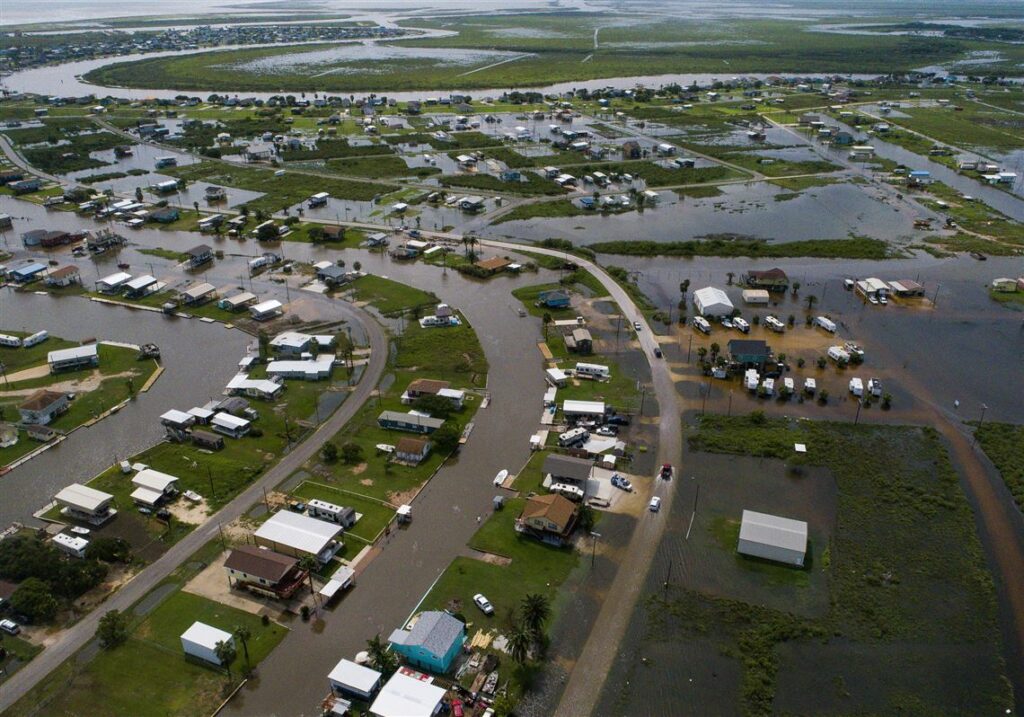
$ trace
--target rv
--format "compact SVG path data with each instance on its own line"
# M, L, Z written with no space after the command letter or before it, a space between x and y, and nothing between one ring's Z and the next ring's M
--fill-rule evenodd
M755 369L748 369L745 374L744 381L745 388L750 391L756 391L760 381L760 377L758 373Z
M764 319L765 328L780 333L784 332L785 326L777 317L770 315Z
M40 331L25 338L22 342L22 346L25 348L29 348L45 341L49 338L48 332L44 330L45 331Z
M0 346L15 348L18 348L22 346L22 339L15 336L4 334L0 334Z
M848 363L850 359L850 354L846 350L839 346L833 346L828 349L827 353L828 357L837 363L842 364Z
M879 379L875 378L871 378L868 382L867 386L869 394L875 397L882 397L882 385Z
M849 390L851 394L857 397L862 397L864 392L863 381L858 377L852 377L849 382Z
M577 376L599 379L610 379L610 371L609 367L602 365L586 363L577 363L575 368Z
M749 333L750 329L749 323L745 320L740 317L736 317L731 320L733 327L742 332L743 333Z
M575 502L579 502L583 500L584 496L584 491L580 488L569 484L561 483L553 483L550 487L550 491Z
M693 319L693 324L694 328L706 334L711 334L711 327L709 322L704 318L696 315Z
M158 169L162 168L175 166L177 165L177 161L176 157L172 156L165 156L163 157L158 157L155 162L155 168Z
M824 315L815 317L813 324L831 333L835 333L837 329L836 323Z
M564 448L575 445L586 441L589 437L589 432L583 428L574 428L559 435L558 440L558 445Z
M803 389L806 394L810 395L814 395L816 391L816 380L813 378L807 377L809 378L805 378Z
M329 198L330 194L326 192L321 192L311 196L308 201L308 206L310 209L326 205Z

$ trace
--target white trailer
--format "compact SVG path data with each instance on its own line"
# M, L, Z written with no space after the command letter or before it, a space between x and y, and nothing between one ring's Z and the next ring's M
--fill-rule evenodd
M22 346L25 348L29 348L45 341L49 338L48 331L43 330L26 337L22 342Z
M864 393L864 388L862 380L858 377L852 377L849 382L849 390L851 394L857 397L862 397Z
M754 369L748 369L745 374L744 380L744 384L747 390L755 392L760 382L760 377L758 372Z
M837 324L826 316L817 316L814 320L813 324L831 333L835 333L837 329Z

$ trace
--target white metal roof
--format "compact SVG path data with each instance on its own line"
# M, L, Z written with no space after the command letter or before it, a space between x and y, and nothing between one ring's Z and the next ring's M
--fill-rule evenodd
M313 338L312 336L304 333L292 331L286 331L274 337L270 342L271 346L277 348L283 347L294 348L301 348L307 345Z
M252 379L243 373L239 373L229 381L226 388L230 390L255 390L272 395L281 389L281 385L273 381L266 379Z
M250 421L240 418L228 413L223 412L219 412L212 418L211 423L225 428L234 429L242 428L249 425Z
M568 413L597 414L604 414L605 410L605 402L595 401L566 400L563 403L563 412Z
M188 414L197 418L203 419L207 419L211 418L214 414L214 412L208 409L200 407L194 407L189 410Z
M445 690L426 681L422 681L402 673L398 672L387 682L371 706L371 713L380 717L431 717L444 696Z
M316 555L323 551L342 530L342 526L308 517L287 510L276 513L255 532L255 536L271 542L283 544L294 549Z
M716 287L705 287L694 292L694 303L701 312L704 313L710 310L715 311L724 311L731 312L733 308L733 304L724 291Z
M195 621L180 637L183 642L187 641L191 643L212 650L216 649L217 642L232 642L232 634L225 631L198 621Z
M257 314L270 312L279 310L283 306L280 301L272 299L262 302L250 307L250 312Z
M111 286L117 286L124 284L132 279L132 275L125 272L117 272L100 279L97 283L105 284Z
M230 306L240 306L249 302L256 300L257 296L250 292L242 292L240 293L222 300Z
M179 424L187 424L195 420L195 416L185 412L176 409L172 409L159 416L161 420Z
M52 363L79 358L93 357L98 354L97 346L93 343L88 345L53 351L48 353L48 363Z
M144 289L157 282L156 278L150 275L143 275L125 283L126 288L131 291L136 291Z
M182 295L191 298L198 298L215 291L215 287L211 284L207 283L202 283L188 289L182 293Z
M741 528L739 537L741 541L746 541L805 553L807 545L807 522L747 510L743 510Z
M364 694L372 694L382 676L380 672L356 663L347 659L342 659L328 675L329 680Z
M155 490L145 487L138 487L129 495L133 500L150 506L154 506L162 499L164 495L162 491Z
M150 489L164 493L168 488L172 486L179 480L177 477L148 468L146 468L135 475L132 479L133 485Z
M75 483L66 487L56 494L55 499L59 502L91 512L100 508L107 502L111 500L114 496L81 484Z

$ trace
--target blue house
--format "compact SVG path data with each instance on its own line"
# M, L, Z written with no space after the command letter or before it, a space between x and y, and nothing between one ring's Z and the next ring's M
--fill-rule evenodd
M442 426L445 420L412 413L402 413L397 411L385 410L378 416L378 423L380 427L389 430L397 430L422 434L431 433Z
M591 197L583 197L579 199L579 201L581 207L586 210L591 210L595 208L596 204L595 200Z
M411 630L395 629L389 638L392 649L402 657L403 661L415 667L437 674L444 674L449 671L466 638L465 625L447 612L435 611L427 611L422 613Z
M522 175L520 171L516 170L508 170L501 172L500 177L501 181L518 182L522 181Z
M23 284L35 280L46 270L47 266L36 261L13 269L9 271L9 276L13 282Z
M549 290L538 293L538 305L548 308L558 309L569 308L571 305L571 300L569 294L562 290Z

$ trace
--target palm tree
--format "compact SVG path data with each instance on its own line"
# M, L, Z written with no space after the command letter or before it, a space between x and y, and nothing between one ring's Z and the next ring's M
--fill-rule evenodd
M464 247L464 251L467 258L469 254L469 248L468 250L469 242L469 237L464 235L461 240Z
M549 599L541 594L528 594L521 603L521 622L533 637L535 643L539 643L543 635L544 624L550 616L551 609Z
M809 295L807 298L807 310L810 311L812 310L815 303L817 303L818 299L815 295Z
M719 354L721 349L719 344L717 342L713 342L710 346L710 352L713 359Z
M731 272L727 272L727 283L728 285L732 285L734 280L735 274L736 273L729 271Z
M552 314L545 312L542 319L543 325L544 337L546 341L547 338L549 325L552 323L553 319Z
M246 669L247 674L251 669L250 657L248 650L248 641L252 636L251 630L249 628L240 625L235 627L234 636L238 639L242 646Z
M801 287L801 283L799 282L793 282L792 287L792 293L795 297L797 295L799 290Z
M511 617L509 631L506 636L508 653L517 664L521 665L525 664L529 653L532 637L529 631L521 621L515 619L515 613Z
M698 354L699 358L703 361L706 356L708 352L708 348L702 346L698 348Z
M226 641L218 641L215 646L215 654L227 671L229 682L232 678L231 664L237 656L236 650L232 642Z
M690 284L690 280L685 278L680 284L680 291L684 296L687 294Z
M390 677L398 668L398 661L395 655L389 651L387 645L380 639L380 635L378 634L371 639L367 641L367 649L371 665L385 676L385 678Z
M194 208L197 214L199 213L199 203L198 201L194 201Z

